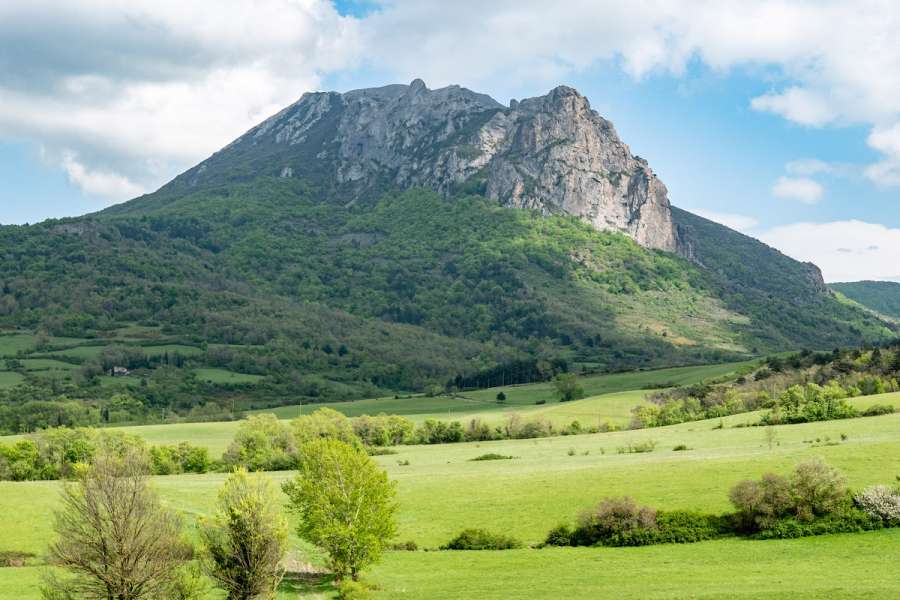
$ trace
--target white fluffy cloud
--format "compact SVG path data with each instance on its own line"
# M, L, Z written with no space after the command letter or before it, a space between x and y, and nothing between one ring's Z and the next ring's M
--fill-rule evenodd
M318 86L321 72L352 66L359 53L357 20L341 17L327 0L200 0L189 2L169 0L73 0L63 3L47 0L4 0L0 9L0 135L32 140L43 146L46 159L60 166L86 194L111 201L122 200L158 186L180 170L205 157L265 117Z
M773 228L760 235L761 240L777 248L795 259L814 262L822 269L826 282L853 281L864 279L887 280L900 280L900 229L887 227L883 225L854 220L823 223L799 223Z
M460 83L498 93L547 87L600 61L614 61L636 79L658 72L681 75L694 60L718 72L745 66L769 83L770 89L748 103L808 127L842 122L871 125L870 145L885 156L866 173L874 182L900 186L900 5L890 0L634 0L571 0L563 5L542 0L375 0L376 11L362 20L339 15L329 0L67 0L3 0L0 11L0 136L32 139L47 148L47 155L63 166L65 156L75 156L86 172L119 176L146 191L228 142L254 123L320 84L322 74L368 63L381 78L403 81L422 76L432 85Z
M895 143L882 150L880 131L893 131L900 118L900 5L890 0L638 0L632 2L577 0L561 4L539 0L456 1L418 0L384 2L383 10L365 23L367 54L372 62L406 80L418 75L435 84L459 82L496 90L514 89L522 82L551 84L599 60L614 59L636 79L657 71L680 75L694 59L717 71L747 66L771 84L771 90L750 101L751 106L806 126L853 123L873 126L872 146L885 153L885 159L868 172L870 178L886 185L900 184L900 154Z
M821 199L823 192L823 186L814 180L806 177L794 177L780 176L772 188L773 195L780 198L796 200L806 204L815 204Z

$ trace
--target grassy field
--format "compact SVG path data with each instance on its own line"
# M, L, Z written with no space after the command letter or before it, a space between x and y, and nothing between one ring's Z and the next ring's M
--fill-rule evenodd
M670 509L728 510L727 490L740 479L758 476L768 470L785 473L798 461L818 455L844 471L853 487L894 480L900 473L900 413L886 416L776 427L778 445L769 450L760 427L732 427L752 418L744 415L713 421L703 421L656 429L543 439L397 448L398 454L375 458L399 484L399 540L414 540L422 547L437 547L464 527L483 527L508 533L527 543L539 542L553 525L572 521L580 510L609 495L630 494L642 503ZM741 582L740 598L890 597L900 594L900 577L885 562L900 549L900 536L894 531L779 542L724 541L634 549L570 549L469 553L392 553L368 576L382 598L456 598L597 597L612 588L616 598L734 597L728 582ZM58 482L0 483L0 511L11 516L0 540L0 549L42 553L50 537L50 515L57 502ZM209 511L223 474L158 477L154 481L167 503L181 510L189 521ZM38 567L0 570L0 600L39 597L24 591L27 582L36 580ZM655 452L641 454L618 454L617 448L649 439L658 441ZM470 462L485 451L514 455L514 460ZM836 577L820 578L818 568L831 565ZM279 483L291 473L266 474ZM686 443L690 451L674 452L673 446Z
M214 383L227 384L236 384L255 383L264 378L259 375L247 374L234 372L218 368L199 368L194 370L198 379Z
M0 371L0 388L12 388L18 385L24 381L24 377L19 373L7 371Z
M397 454L374 458L399 485L398 541L414 541L422 548L435 548L466 527L481 527L507 533L529 544L541 541L552 526L574 520L578 512L606 496L628 494L642 503L666 509L729 510L727 491L736 481L771 471L787 473L796 462L818 455L845 472L852 487L894 482L900 475L900 414L776 427L776 444L769 448L762 428L740 426L757 422L760 412L661 428L553 438L397 448ZM893 531L780 541L725 540L688 545L624 548L522 550L503 552L392 552L367 575L378 599L507 598L563 597L572 598L847 598L900 597L900 577L893 565L900 550L900 531ZM660 383L688 383L733 372L735 367L716 366L586 378L584 385L591 397L568 403L533 404L551 391L544 384L506 387L507 405L491 402L498 390L486 390L460 398L385 398L327 405L352 415L381 412L406 414L419 421L429 415L460 420L476 415L490 422L514 411L563 423L627 420L630 408L644 399L645 391L621 387L643 387ZM0 483L0 511L11 516L0 538L0 551L33 552L29 567L0 569L0 600L37 599L43 554L51 537L52 514L58 502L59 482ZM206 474L153 478L166 503L183 513L190 531L196 518L210 511L224 474ZM215 456L225 450L239 422L141 426L122 428L158 444L185 440L208 446ZM291 580L284 584L278 598L334 598L330 587ZM858 408L887 403L900 407L900 392L850 400ZM293 536L290 543L299 558L318 564L322 557ZM618 449L649 440L657 442L651 453L620 453ZM471 462L488 451L513 456L512 460ZM295 416L300 407L285 407L277 412L286 419ZM292 475L288 472L265 474L278 484ZM672 451L677 444L688 444L688 451Z

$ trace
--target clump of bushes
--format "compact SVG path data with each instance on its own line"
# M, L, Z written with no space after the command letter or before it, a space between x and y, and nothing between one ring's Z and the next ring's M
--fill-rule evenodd
M481 461L502 460L506 460L512 459L516 458L510 455L505 455L497 453L486 453L476 457L469 460L472 461Z
M729 498L736 509L741 522L748 531L762 531L774 528L778 521L787 518L794 518L804 523L837 512L839 508L844 508L849 498L845 479L842 474L819 459L815 459L797 465L789 480L774 474L766 474L759 480L746 480L739 483L730 491Z
M522 543L514 538L501 534L490 532L483 529L473 528L464 530L452 539L445 545L440 547L443 550L499 550L516 549L522 547Z
M867 408L862 412L862 416L876 416L888 414L893 414L895 411L894 407L890 405L875 404Z
M75 477L92 462L99 453L108 453L120 457L132 451L149 460L149 469L152 474L161 475L187 472L204 473L213 466L207 450L184 443L174 446L159 446L149 447L143 438L121 432L88 428L68 428L60 427L37 432L11 445L0 444L0 480L11 480L15 481L68 479Z
M210 470L212 463L207 448L194 446L185 441L176 445L151 447L149 452L151 472L156 475L165 475L187 473L203 474Z
M877 485L866 488L854 497L855 505L869 515L882 520L886 525L900 525L900 489L895 489L885 485Z
M628 445L618 447L616 451L620 454L633 453L646 453L654 451L657 445L657 441L650 439L634 444L629 443Z
M730 490L729 497L737 511L731 514L713 515L690 511L658 511L648 506L640 506L630 497L605 498L597 507L581 513L573 530L565 523L548 532L544 546L635 546L664 543L691 543L731 535L747 535L762 539L799 537L832 533L854 532L900 526L900 490L885 486L871 486L853 497L849 494L844 476L838 471L817 459L798 464L788 478L769 473L758 480L741 481Z
M638 506L633 498L627 497L616 497L603 499L596 508L584 511L579 517L571 538L574 545L590 546L599 544L617 546L625 546L644 545L657 529L656 509Z

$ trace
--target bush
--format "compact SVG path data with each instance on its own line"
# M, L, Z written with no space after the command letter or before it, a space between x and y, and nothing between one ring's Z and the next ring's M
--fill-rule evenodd
M510 455L504 455L496 453L486 453L474 458L470 459L470 461L479 461L502 460L506 460L516 458Z
M683 444L679 444L674 447L673 446L673 451L686 451L691 449L687 446L688 445L681 443Z
M876 517L889 524L900 524L900 491L885 485L877 485L868 487L854 497L855 505L872 517Z
M804 523L819 517L823 517L842 509L847 503L848 494L842 474L819 459L815 459L797 465L789 480L774 474L765 474L760 481L745 480L733 487L728 496L738 512L741 528L750 531L760 531L772 528L789 516Z
M389 547L390 550L397 551L418 551L418 546L416 542L411 540L404 542L391 544Z
M728 532L729 528L725 520L721 517L689 511L675 511L667 512L661 511L657 514L656 521L658 531L655 537L654 543L692 543L716 538Z
M756 537L760 539L786 539L838 533L852 533L873 530L882 528L883 524L881 520L868 514L845 501L843 505L831 513L824 516L803 520L793 516L779 519L768 528L759 532Z
M797 465L790 481L795 514L801 520L810 520L816 516L823 516L836 510L847 497L846 479L840 472L817 458Z
M361 582L350 579L344 579L337 584L338 598L341 600L366 600L371 597L368 587Z
M896 411L892 405L884 405L876 404L867 408L862 412L862 416L876 416L888 414L892 414Z
M631 497L616 497L603 499L595 509L583 512L578 520L578 524L572 536L574 545L589 546L599 544L618 546L645 545L652 542L651 539L657 530L656 511L649 507L639 507Z
M489 532L483 529L466 529L460 533L447 544L441 547L442 550L503 550L521 548L522 546L521 542L511 537L500 534Z
M549 532L545 540L544 545L549 546L568 546L572 545L573 539L573 533L571 529L568 525L562 524L556 527Z
M617 448L617 452L620 454L633 453L646 453L654 451L657 445L655 440L650 439L636 444L629 444L626 446Z
M764 475L759 481L747 480L740 482L729 491L729 499L737 510L742 528L746 530L753 531L767 528L771 526L780 518L788 514L794 507L789 483L785 478L770 473Z

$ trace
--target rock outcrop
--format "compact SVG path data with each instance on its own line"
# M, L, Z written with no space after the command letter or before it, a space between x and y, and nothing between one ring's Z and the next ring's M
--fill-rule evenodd
M408 85L393 85L344 93L308 93L169 185L196 186L212 180L225 169L239 173L255 170L281 177L306 177L331 187L336 197L351 202L362 201L389 187L429 187L446 195L478 192L509 206L576 215L600 230L621 231L647 247L676 252L678 246L666 189L644 160L633 155L617 135L612 124L591 109L588 100L570 87L557 87L545 96L514 101L507 108L489 97L455 85L430 91L420 79ZM234 170L241 157L252 157L257 163Z

